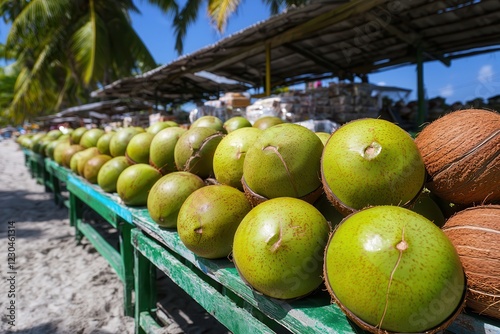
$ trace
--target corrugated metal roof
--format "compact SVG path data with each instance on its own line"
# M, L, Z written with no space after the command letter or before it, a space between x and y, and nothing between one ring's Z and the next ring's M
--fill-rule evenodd
M173 87L178 80L189 77L194 73L203 70L256 87L264 87L266 68L266 46L270 47L271 87L278 87L325 78L338 77L342 79L349 79L398 66L405 66L416 62L418 48L423 49L424 61L439 60L448 64L453 59L492 50L500 50L500 0L443 0L439 1L423 0L372 0L326 1L312 1L308 5L291 9L286 12L255 24L214 44L136 77L120 80L92 94L99 97L124 96L147 98L152 96L169 99L171 94L183 98L193 94L189 87ZM205 90L205 86L199 85L198 89Z

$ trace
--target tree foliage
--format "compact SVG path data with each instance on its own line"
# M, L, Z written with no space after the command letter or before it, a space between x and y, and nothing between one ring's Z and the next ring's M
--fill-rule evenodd
M13 67L17 70L10 103L6 104L3 96L0 106L3 115L9 117L16 123L42 115L53 113L63 108L88 102L91 91L110 83L118 79L141 73L157 66L152 56L132 26L129 14L138 10L133 0L0 0L0 15L11 27L4 50L0 50L5 58L10 57L15 60ZM230 16L238 10L241 0L177 0L146 0L167 15L171 15L173 28L176 35L175 48L180 55L183 51L183 43L189 26L195 22L201 9L206 4L211 22L218 31L222 32ZM268 5L273 15L286 6L302 4L306 0L261 0ZM13 84L9 80L6 84Z

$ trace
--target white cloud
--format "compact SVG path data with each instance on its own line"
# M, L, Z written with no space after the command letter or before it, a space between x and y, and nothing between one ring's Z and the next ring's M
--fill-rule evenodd
M384 81L380 81L382 82L378 82L377 85L380 86L386 86L386 82Z
M450 97L454 95L454 89L452 85L450 84L449 84L445 86L440 88L439 90L440 92L440 96L445 97L445 98Z
M491 82L493 78L494 70L493 72L493 67L490 65L483 65L478 72L477 79L480 82Z

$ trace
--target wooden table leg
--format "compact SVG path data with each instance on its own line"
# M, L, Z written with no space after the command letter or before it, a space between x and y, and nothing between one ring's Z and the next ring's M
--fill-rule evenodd
M124 309L125 315L129 316L133 316L133 311L132 294L134 282L134 254L133 247L131 241L131 233L132 225L128 223L123 221L119 221L118 226L120 241L120 250L122 261L123 274L124 292Z
M135 280L134 284L135 286L135 312L134 316L135 320L135 334L144 334L146 333L141 325L141 314L148 313L152 311L155 307L156 297L156 267L139 251L134 246ZM135 237L132 241L133 245L137 243L137 240Z

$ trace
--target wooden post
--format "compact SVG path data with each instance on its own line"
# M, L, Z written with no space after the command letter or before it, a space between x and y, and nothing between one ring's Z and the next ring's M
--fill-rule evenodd
M265 92L266 96L270 96L271 94L271 47L270 43L266 43L266 73L265 88Z
M417 128L420 128L425 121L426 117L426 106L424 86L423 62L423 51L421 45L417 49L417 87L418 107Z

